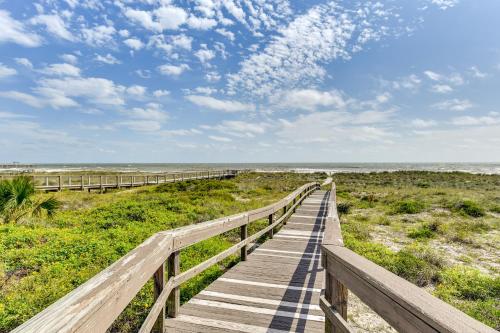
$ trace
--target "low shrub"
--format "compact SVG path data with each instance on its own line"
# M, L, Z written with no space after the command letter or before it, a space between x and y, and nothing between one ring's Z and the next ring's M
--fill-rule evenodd
M416 214L421 212L425 209L425 205L422 202L414 200L403 200L405 201L400 201L394 204L392 212L396 214Z
M337 203L337 212L341 215L349 214L350 210L351 210L352 204L348 202Z
M485 214L484 209L477 204L477 203L470 200L464 200L456 203L453 208L454 210L459 212L465 215L467 215L475 218L484 216Z

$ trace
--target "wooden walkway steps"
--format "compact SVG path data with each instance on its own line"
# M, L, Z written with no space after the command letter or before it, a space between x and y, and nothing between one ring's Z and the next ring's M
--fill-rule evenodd
M324 332L324 315L319 306L319 301L324 275L321 268L320 250L328 199L328 192L317 191L302 202L303 203L275 236L249 254L246 261L242 261L181 307L179 316L166 320L166 332L246 332L250 333L267 332L277 333L286 332Z

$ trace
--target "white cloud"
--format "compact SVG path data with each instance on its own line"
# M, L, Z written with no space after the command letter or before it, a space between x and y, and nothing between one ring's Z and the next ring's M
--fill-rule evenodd
M223 100L217 99L209 96L191 95L184 97L191 102L199 106L221 111L228 112L254 111L256 108L254 104L250 104L242 103L237 101Z
M65 63L60 63L58 64L52 64L48 66L41 70L39 71L42 73L46 75L63 76L80 76L80 69L77 67L73 65Z
M218 72L214 71L211 71L205 74L206 81L207 80L209 82L218 82L221 78L220 74Z
M176 35L170 35L166 36L162 34L160 35L156 35L151 37L148 43L147 47L155 47L161 50L167 54L167 55L171 55L174 51L179 50L191 50L193 38L184 34Z
M118 33L121 37L128 38L130 36L130 32L129 31L125 29L122 29L118 31Z
M188 16L185 10L179 7L168 5L157 8L153 11L135 10L136 9L127 8L124 12L125 16L134 22L138 23L148 30L159 32L169 29L174 30L178 29L182 24L186 23Z
M143 42L140 40L136 38L130 38L123 41L127 46L135 50L139 50L143 48L144 46Z
M33 65L29 59L25 58L15 58L16 63L30 69L33 69Z
M240 89L246 92L263 96L273 94L277 88L303 86L309 86L313 83L321 80L327 75L323 65L339 58L348 59L355 48L357 52L362 46L373 38L379 39L381 35L387 33L384 28L390 13L380 15L376 13L374 6L381 6L371 3L367 3L355 11L345 9L336 2L327 2L329 3L314 6L305 13L296 17L287 27L280 30L280 35L272 40L263 51L252 55L240 63L239 73L228 75L228 85L230 92ZM381 29L361 41L357 39L359 33L368 27ZM380 20L384 20L385 24L375 24Z
M204 44L201 45L202 48L195 52L194 54L200 61L203 65L207 65L209 61L215 57L215 52L211 50L207 49L206 45Z
M441 110L460 111L464 111L466 110L474 107L474 104L467 99L451 99L438 103L434 104L433 107Z
M235 39L235 35L234 33L223 28L219 28L219 29L214 30L221 35L227 38L231 41L234 41Z
M140 97L144 96L147 90L147 88L143 86L137 85L133 85L129 87L126 90L127 93L136 97Z
M496 125L500 124L500 118L497 114L497 116L484 116L478 117L466 116L453 118L451 122L453 125L464 126L487 126Z
M125 126L134 131L143 132L156 132L160 130L161 130L161 123L157 121L141 120L136 120L136 119L129 121L124 121L117 124L120 125Z
M394 89L407 89L412 91L416 91L419 88L422 81L417 75L413 74L412 74L408 76L392 82L392 85Z
M114 39L113 37L116 32L115 27L108 25L101 25L91 28L82 28L82 34L83 38L87 44L91 46L98 47L114 45Z
M425 73L424 74L430 79L434 81L441 81L443 77L439 74L435 72L428 70L423 72Z
M17 74L17 71L14 69L6 66L1 63L0 64L0 79L15 75Z
M217 89L209 87L196 87L194 90L194 92L201 94L211 95L212 94L217 92Z
M264 134L270 126L269 124L263 122L259 123L253 123L245 121L232 121L226 120L219 124L214 126L206 125L202 125L201 128L208 130L214 130L226 135L237 137L245 137L252 138L256 136L254 135Z
M211 135L210 134L209 139L220 142L232 142L232 139L231 139L227 137L224 137Z
M38 15L30 19L30 23L36 25L44 25L49 33L54 35L59 38L70 41L75 41L76 39L69 30L68 30L64 21L60 16L56 15L49 15L41 14L43 15Z
M191 68L186 64L182 64L178 66L166 64L158 67L159 72L164 75L173 76L178 76L182 74L182 73Z
M36 34L28 31L23 23L12 18L9 12L4 10L0 10L0 43L10 42L13 43L28 47L36 47L42 44L42 39Z
M60 58L66 62L74 65L75 64L78 62L78 58L75 55L71 54L64 54L60 55Z
M6 98L18 101L31 106L34 107L38 108L42 107L43 103L37 98L29 94L17 91L0 91L0 97Z
M192 15L187 19L187 23L190 28L201 30L208 30L216 26L217 25L217 21L213 19L209 18L197 17Z
M434 120L426 120L417 118L417 119L412 120L411 123L412 126L418 128L426 128L433 127L437 125L437 122Z
M480 71L476 66L472 66L470 69L471 72L474 77L479 78L483 78L487 77L487 74Z
M453 88L450 86L449 85L437 84L438 85L433 85L430 90L436 93L444 94L449 93L453 91Z
M96 53L96 57L94 59L95 61L111 65L119 64L122 62L110 54L109 53L104 56L97 54Z
M466 82L465 81L461 75L457 73L453 73L449 75L445 75L441 74L428 70L423 72L430 80L435 81L441 83L445 83L450 84L456 86L462 85Z
M451 8L455 6L459 3L459 0L431 0L431 3L439 7L440 9L445 10L449 8Z
M166 90L155 90L153 93L154 96L158 98L170 95L170 91Z
M281 108L298 109L308 110L310 111L314 110L318 107L325 107L342 108L346 106L346 102L340 92L336 90L328 91L320 91L312 89L297 89L283 92L277 97L272 98Z
M143 108L136 107L126 111L126 114L132 118L137 119L143 120L154 121L161 123L165 122L168 118L168 114L162 110L161 105L154 103L149 103Z

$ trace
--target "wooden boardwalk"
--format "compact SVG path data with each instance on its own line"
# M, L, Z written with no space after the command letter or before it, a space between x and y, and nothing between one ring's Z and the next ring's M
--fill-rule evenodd
M166 332L243 332L254 333L267 332L271 333L294 332L324 332L324 315L319 306L319 301L324 275L321 267L320 250L329 193L324 191L317 191L304 200L302 204L273 238L267 241L248 255L247 260L239 263L181 307L179 315L175 318L166 319Z

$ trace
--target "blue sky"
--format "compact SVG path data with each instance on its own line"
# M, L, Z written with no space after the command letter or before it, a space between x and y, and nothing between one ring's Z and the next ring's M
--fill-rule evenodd
M330 1L252 0L102 0L41 0L37 1L0 1L0 161L45 162L402 162L453 161L500 162L500 38L500 2L494 0Z

